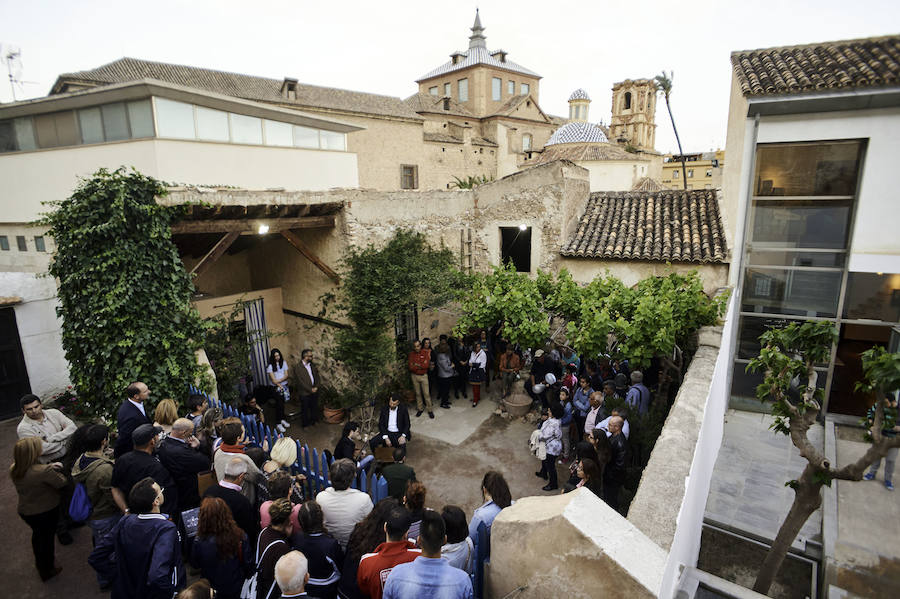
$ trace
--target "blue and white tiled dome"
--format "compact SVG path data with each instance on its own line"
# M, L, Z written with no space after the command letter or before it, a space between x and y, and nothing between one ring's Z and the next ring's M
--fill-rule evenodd
M602 130L598 125L590 123L576 121L564 125L555 131L545 146L570 143L609 143L609 140Z
M583 89L579 88L572 93L568 99L568 101L579 100L586 100L590 101L590 98L587 92Z

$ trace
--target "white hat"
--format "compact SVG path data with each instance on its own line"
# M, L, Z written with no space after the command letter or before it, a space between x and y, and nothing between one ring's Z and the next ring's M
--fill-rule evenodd
M554 385L557 381L556 376L552 373L547 373L544 380L547 385Z

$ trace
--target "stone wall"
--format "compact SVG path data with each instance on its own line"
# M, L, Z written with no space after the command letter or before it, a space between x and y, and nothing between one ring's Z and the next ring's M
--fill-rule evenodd
M587 489L582 488L567 494L548 497L525 497L500 512L492 524L491 535L491 560L486 575L486 597L503 598L521 588L516 599L559 597L577 598L612 597L645 598L657 597L667 553Z

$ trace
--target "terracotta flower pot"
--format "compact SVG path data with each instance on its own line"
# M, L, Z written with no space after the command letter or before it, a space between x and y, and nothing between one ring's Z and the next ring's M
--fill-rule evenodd
M337 409L324 406L323 409L323 413L325 422L333 424L339 424L344 421L345 414L345 410L342 408L337 408Z

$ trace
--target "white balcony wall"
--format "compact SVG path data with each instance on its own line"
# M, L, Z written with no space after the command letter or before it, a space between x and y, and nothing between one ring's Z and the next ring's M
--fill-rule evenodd
M3 183L0 201L0 223L23 223L32 221L47 209L41 203L68 197L76 186L79 178L89 176L101 167L113 169L123 166L132 166L143 173L169 183L208 185L226 185L249 189L283 188L288 190L317 191L338 187L351 188L358 186L357 155L347 152L158 139L147 139L105 144L76 146L0 155L0 179Z

